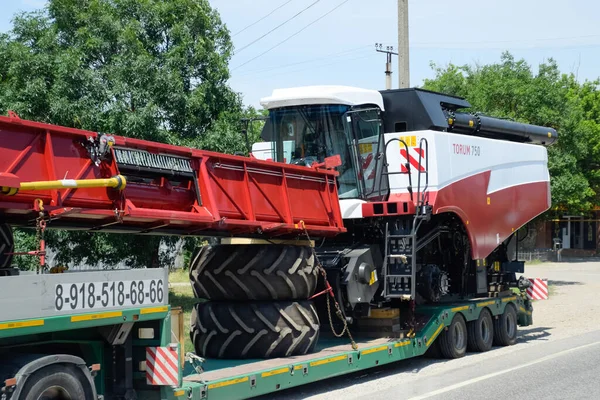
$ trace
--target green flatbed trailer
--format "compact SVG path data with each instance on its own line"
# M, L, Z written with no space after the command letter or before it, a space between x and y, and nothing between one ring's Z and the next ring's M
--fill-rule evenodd
M385 338L373 339L356 339L357 350L353 349L346 338L331 340L321 340L314 353L301 356L264 360L206 360L204 364L204 372L200 374L192 373L183 377L183 384L181 388L190 399L244 399L272 393L286 389L395 362L424 355L434 344L441 332L448 327L456 316L463 317L466 322L477 320L482 310L487 309L495 317L501 316L508 306L513 306L517 312L519 326L526 326L532 324L532 307L530 302L519 294L500 298L487 298L434 306L421 307L416 311L429 317L428 321L412 338L394 339Z
M483 298L441 305L416 307L424 322L412 337L395 339L385 338L366 339L355 337L357 348L353 349L346 337L333 340L322 335L315 351L308 355L261 360L225 360L207 359L194 365L184 360L182 315L168 305L167 271L160 269L105 271L9 277L0 278L0 303L9 308L0 321L0 369L4 383L0 399L23 398L24 390L31 390L32 382L39 381L40 370L67 365L77 376L91 398L128 398L134 391L139 399L246 399L423 355L436 344L436 340L458 317L468 322L477 320L484 309L489 311L495 319L503 315L507 307L514 307L520 327L532 324L532 305L525 296L511 293L503 297ZM178 381L170 385L149 384L147 380L148 365L147 360L148 347L174 350L178 361L174 369ZM134 291L139 289L139 282L153 283L154 296L146 286L143 304L131 304ZM80 307L84 298L87 306L94 303L90 310ZM113 304L112 292L117 303L122 299L121 305ZM15 373L8 373L10 363ZM322 324L322 329L328 330L327 324ZM131 282L137 282L133 291Z

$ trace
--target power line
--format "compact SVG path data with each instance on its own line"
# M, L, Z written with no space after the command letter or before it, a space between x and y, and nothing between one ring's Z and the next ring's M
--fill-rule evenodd
M325 17L331 13L336 10L349 1L350 0L345 0L329 11L307 25L301 29L275 45L270 48L240 65L232 69L233 71L253 61L274 49L287 41L303 31L312 25Z
M337 64L354 61L373 57L371 54L364 55L355 57L347 59L342 59L334 61L329 63L312 66L294 70L288 71L283 71L279 73L269 74L266 78L270 78L283 75L289 74L293 74L299 72L303 72L307 70L311 70L316 68L320 68ZM248 80L244 81L243 78L239 83L249 82ZM252 81L259 81L262 79L260 78L256 79L252 79Z
M237 75L238 77L242 76L246 76L255 74L289 67L304 64L311 63L317 61L321 61L329 58L346 54L353 53L366 50L366 48L372 48L371 44L362 46L346 50L335 53L328 54L324 56L308 60L301 61L282 65L271 66L261 69L242 72L241 74Z
M290 18L269 31L264 34L258 38L246 45L238 50L237 50L236 54L247 48L253 44L257 42L268 35L297 17L304 12L319 2L321 0L316 0L316 1L300 11L296 14Z
M253 23L247 26L241 30L234 34L233 33L232 38L241 33L265 19L283 7L288 4L294 0L289 0L276 8L269 13Z
M524 38L516 40L487 41L480 41L458 42L412 42L411 44L425 45L446 44L454 44L458 45L473 44L492 44L515 43L531 42L540 41L547 41L566 40L587 38L591 38L600 37L597 33L596 35L588 35L565 37L543 38L528 39Z

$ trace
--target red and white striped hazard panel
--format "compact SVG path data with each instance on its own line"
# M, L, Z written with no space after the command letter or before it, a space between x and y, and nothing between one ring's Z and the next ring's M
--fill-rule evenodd
M547 279L533 278L528 278L532 285L526 291L527 296L531 299L536 300L543 300L548 299L548 283Z
M166 347L146 347L146 378L149 385L177 386L179 381L178 380L179 371L178 364L178 356L176 348Z
M408 173L408 169L404 164L409 163L413 169L412 172L417 172L415 171L424 172L426 171L425 164L426 166L425 157L426 155L424 149L418 148L409 148L408 154L405 148L401 148L400 152L402 164L401 165L401 173Z

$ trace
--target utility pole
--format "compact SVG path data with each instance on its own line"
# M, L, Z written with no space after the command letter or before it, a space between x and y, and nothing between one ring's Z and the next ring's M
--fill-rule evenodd
M386 90L391 89L392 85L392 55L398 55L398 53L393 52L393 46L387 46L385 51L382 49L383 45L377 42L375 45L377 52L386 53L387 57L386 64L386 72L385 70L386 78Z
M408 0L398 0L398 44L399 48L398 51L399 73L399 88L408 88L410 84L409 65L409 37L408 14Z

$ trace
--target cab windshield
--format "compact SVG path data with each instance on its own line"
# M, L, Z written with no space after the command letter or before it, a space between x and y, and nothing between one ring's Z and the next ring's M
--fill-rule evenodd
M339 186L338 193L340 198L352 198L358 196L358 183L353 161L351 157L351 139L350 128L344 119L345 114L351 107L343 105L309 105L282 108L270 110L268 119L261 134L263 140L272 143L272 158L279 162L306 166L310 166L316 162L323 162L325 158L334 155L340 155L342 163L337 169L340 174L338 178Z

